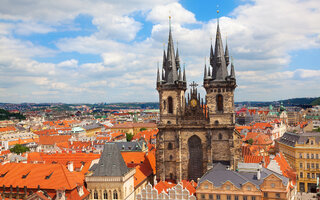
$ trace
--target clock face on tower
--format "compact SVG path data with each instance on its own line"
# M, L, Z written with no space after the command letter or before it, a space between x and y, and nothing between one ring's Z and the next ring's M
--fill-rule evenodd
M192 98L191 102L190 102L192 107L195 107L197 104L197 100L193 99Z

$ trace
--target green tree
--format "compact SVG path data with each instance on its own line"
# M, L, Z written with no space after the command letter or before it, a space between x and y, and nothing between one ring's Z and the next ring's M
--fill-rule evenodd
M133 138L133 134L127 133L126 134L126 138L129 143Z
M144 131L148 129L145 128L140 128L140 131Z
M320 132L320 127L316 129L313 129L314 132Z
M13 148L10 149L10 152L18 154L21 154L25 152L30 151L30 150L29 148L24 146L20 144L16 144Z
M248 144L252 145L254 141L251 137L250 139L246 141Z

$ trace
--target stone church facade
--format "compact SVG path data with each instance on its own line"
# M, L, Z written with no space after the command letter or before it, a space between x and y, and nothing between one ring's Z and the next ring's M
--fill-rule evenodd
M210 66L204 68L204 79L203 86L206 91L206 95L205 100L201 99L197 89L197 84L192 82L190 91L186 97L187 83L185 70L181 68L178 49L174 49L171 27L170 26L167 52L164 51L163 58L163 63L161 75L158 68L157 79L157 91L159 92L160 112L160 120L158 127L156 160L157 178L161 180L175 180L178 182L182 180L196 180L202 176L207 170L211 168L213 163L219 162L230 165L233 170L240 158L240 136L235 131L234 92L236 85L235 73L233 63L231 63L231 69L228 71L229 59L228 47L223 48L219 24L218 24L214 49L211 44L210 57Z

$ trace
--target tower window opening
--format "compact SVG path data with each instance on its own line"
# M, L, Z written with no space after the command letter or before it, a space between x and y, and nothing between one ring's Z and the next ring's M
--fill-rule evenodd
M217 104L217 110L219 111L223 111L223 96L220 94L218 94L216 98Z
M166 101L164 99L163 104L163 109L166 110Z
M173 146L171 142L169 142L168 146L168 150L172 150L173 148Z
M171 113L172 115L173 111L173 101L172 97L168 97L168 113Z
M220 132L218 138L219 136L219 140L222 140L222 134Z

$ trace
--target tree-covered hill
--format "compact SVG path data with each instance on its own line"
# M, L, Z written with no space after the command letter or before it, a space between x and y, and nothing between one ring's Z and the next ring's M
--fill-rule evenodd
M11 113L3 109L0 109L0 121L3 120L8 120L13 118L14 119L24 120L25 118L26 117L19 113Z

